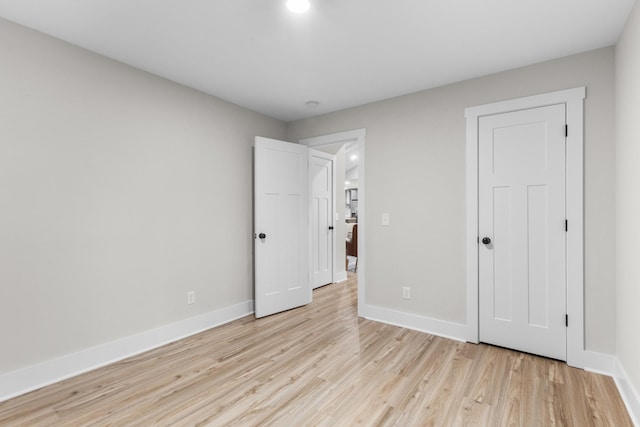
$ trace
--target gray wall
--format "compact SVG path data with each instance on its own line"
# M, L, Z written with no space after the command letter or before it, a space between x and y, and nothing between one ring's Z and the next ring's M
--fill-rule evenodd
M252 146L254 135L283 139L285 124L134 69L0 19L0 317L0 374L105 342L252 299ZM186 292L196 290L196 304L186 306Z
M617 314L617 354L636 391L640 390L640 333L637 329L640 325L640 264L640 57L640 3L636 3L620 41L616 47L616 101L617 175L616 179L617 199Z
M360 128L367 128L365 164L366 168L367 232L366 295L368 304L465 324L466 309L464 233L465 221L465 107L580 86L587 86L585 105L585 242L586 344L588 349L611 354L615 353L615 243L614 184L615 170L614 131L614 49L611 47L366 105L289 124L288 139L292 140ZM391 214L391 227L380 227L380 218L383 211ZM412 300L402 300L401 286L412 287Z

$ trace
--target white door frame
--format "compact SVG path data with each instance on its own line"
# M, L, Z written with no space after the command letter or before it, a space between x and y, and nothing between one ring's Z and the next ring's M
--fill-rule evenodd
M359 163L358 167L359 180L358 201L358 224L360 230L365 230L365 215L366 211L365 206L365 146L366 128L342 132L299 140L299 143L310 148L339 143L347 143L358 142L358 148ZM365 231L358 234L358 271L357 308L358 316L363 317L365 298L365 278L366 266L365 255L366 247L365 243L366 235ZM336 252L334 249L334 262L338 262L335 260Z
M567 311L569 318L567 333L567 364L578 367L585 367L587 356L584 345L584 239L583 235L584 219L583 194L584 110L585 86L571 89L471 107L465 109L466 125L466 224L465 245L466 249L467 321L467 341L477 343L479 340L479 328L478 249L478 133L479 117L558 104L565 104L568 133L566 141L566 212L568 223L566 254L567 266Z

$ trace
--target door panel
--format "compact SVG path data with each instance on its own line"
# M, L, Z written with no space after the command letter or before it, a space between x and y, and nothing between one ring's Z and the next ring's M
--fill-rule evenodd
M511 225L510 206L512 205L511 198L511 188L507 187L497 187L493 189L494 195L493 199L494 211L494 226L493 241L498 241L503 243L493 249L494 254L493 267L494 271L493 290L493 316L497 319L508 321L513 320L512 313L512 292L511 285L512 281L511 260Z
M528 301L529 305L528 310L529 317L527 322L532 326L549 327L549 270L548 266L549 254L548 246L549 242L547 221L548 215L548 186L540 185L535 185L527 187L528 195L528 276L529 290Z
M483 117L479 120L479 222L480 238L489 237L492 243L479 244L480 340L486 342L559 359L566 360L566 335L565 316L566 310L565 207L565 110L564 104Z
M333 156L323 152L311 149L310 156L311 194L312 202L311 207L312 271L313 289L333 282L333 231L329 228L333 226Z
M308 149L304 146L260 137L256 137L255 143L254 186L254 211L255 289L255 317L261 317L307 304L311 301L311 288L308 267Z

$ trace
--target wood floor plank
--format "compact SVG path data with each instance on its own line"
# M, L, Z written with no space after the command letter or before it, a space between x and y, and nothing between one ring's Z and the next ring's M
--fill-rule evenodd
M249 316L105 367L4 402L0 403L0 426L357 426L607 426L626 427L632 425L612 378L572 368L561 362L482 344L468 344L358 318L356 314L356 276L351 273L347 282L325 286L314 291L314 302L308 306L260 319Z

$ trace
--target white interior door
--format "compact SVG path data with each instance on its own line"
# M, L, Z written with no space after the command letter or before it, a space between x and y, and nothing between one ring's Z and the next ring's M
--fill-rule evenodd
M483 117L479 119L478 195L479 199L479 320L481 341L566 361L566 297L565 122L565 105L561 104Z
M311 149L309 152L310 160L311 202L311 258L313 289L333 282L333 250L334 244L333 240L334 228L333 198L334 186L333 178L334 156L320 151Z
M304 146L256 136L255 142L254 183L255 315L261 317L294 308L311 302L312 292L309 275L308 202L308 148Z

